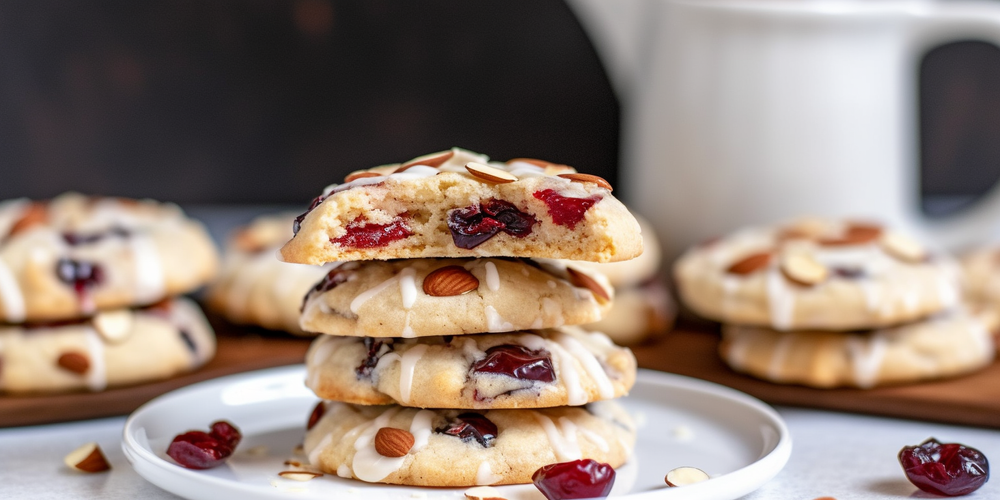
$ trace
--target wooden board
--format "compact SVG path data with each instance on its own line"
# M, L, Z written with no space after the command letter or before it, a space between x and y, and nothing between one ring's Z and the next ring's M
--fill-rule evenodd
M86 392L30 396L0 396L0 427L21 426L79 420L128 414L152 398L181 387L205 380L237 373L273 367L302 363L311 340L259 329L234 327L214 318L210 318L217 333L218 346L215 358L197 371L159 382L119 388L93 393Z
M995 428L1000 428L1000 362L995 362L984 370L964 377L946 380L865 390L855 389L838 389L824 390L798 386L773 384L736 373L723 364L717 353L719 338L717 328L706 324L683 324L658 342L633 348L640 366L703 379L731 387L754 396L768 403L878 415L910 419Z

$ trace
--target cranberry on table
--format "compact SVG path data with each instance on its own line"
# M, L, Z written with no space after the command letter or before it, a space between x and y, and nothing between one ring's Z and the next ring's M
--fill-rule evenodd
M176 436L167 449L167 455L174 459L181 466L192 469L208 469L222 464L234 451L242 436L239 430L228 422L222 420L212 423L210 432L196 431L190 431Z
M540 468L533 474L532 479L534 484L548 500L555 500L606 497L610 492L615 480L615 470L608 464L598 462L592 459L582 459L573 461L547 465Z
M956 443L941 443L933 437L916 446L906 446L899 452L898 459L908 479L916 486L922 490L930 493L947 496L958 496L968 494L980 488L989 479L989 465L985 456L979 450Z

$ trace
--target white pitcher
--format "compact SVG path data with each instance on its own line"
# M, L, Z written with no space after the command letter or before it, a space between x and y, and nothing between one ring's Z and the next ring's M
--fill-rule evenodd
M1000 3L898 0L570 0L573 7L596 42L623 103L621 177L630 205L653 221L666 245L665 257L672 258L688 246L745 225L773 222L802 214L861 217L896 224L946 248L957 248L989 237L1000 220L1000 190L995 189L963 213L931 221L919 209L919 160L916 83L920 59L930 48L952 41L978 39L1000 45Z

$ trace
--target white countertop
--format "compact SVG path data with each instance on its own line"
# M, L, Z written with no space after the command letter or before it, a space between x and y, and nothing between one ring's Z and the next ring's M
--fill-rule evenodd
M793 452L787 465L775 478L758 491L743 498L750 500L809 500L826 496L840 500L865 499L941 498L920 492L906 480L896 458L898 451L905 445L917 444L932 436L944 442L960 442L977 448L989 458L1000 459L1000 431L796 408L779 407L778 411L786 421L793 439ZM121 434L125 418L117 417L88 421L40 426L0 429L0 475L4 480L0 487L0 498L41 500L46 499L179 499L145 481L131 469L121 449ZM63 463L63 457L79 445L91 441L98 441L114 468L108 473L87 475L69 470ZM1000 498L1000 480L993 480L968 498Z

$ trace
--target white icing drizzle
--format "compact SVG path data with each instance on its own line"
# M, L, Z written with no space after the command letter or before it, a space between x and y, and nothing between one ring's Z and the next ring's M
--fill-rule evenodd
M768 370L768 379L780 381L784 378L781 376L784 363L789 349L791 345L792 335L785 334L781 334L777 343L773 349L773 353L770 362Z
M411 267L407 267L400 271L399 275L400 289L402 300L403 308L408 310L412 307L416 299L418 291L415 282L415 270Z
M26 315L26 311L24 297L19 285L9 268L5 263L2 257L0 257L0 300L3 304L4 314L4 319L11 323L19 323L24 321Z
M607 453L610 449L609 443L603 437L587 428L582 427L578 427L577 430L580 433L586 438L592 442L603 452Z
M427 444L432 431L431 425L434 417L434 411L422 409L415 414L411 423L410 430L414 437L414 444L411 448L411 453L423 448Z
M488 461L482 461L477 470L476 481L475 485L480 486L493 484L502 480L504 476L494 474Z
M562 346L554 342L550 342L548 347L556 362L557 375L562 379L567 391L567 404L571 406L577 406L587 403L589 399L580 382L579 374L574 364L575 360L566 351Z
M156 301L163 297L166 289L165 278L160 257L157 249L151 238L147 235L141 234L133 234L130 239L130 243L135 267L135 274L136 298L139 303L147 303Z
M595 382L602 398L608 399L615 397L615 390L608 376L603 367L593 354L587 349L576 339L564 333L560 333L554 337L557 343L566 348L576 359L580 361L586 371Z
M531 412L544 430L552 447L557 459L561 462L576 460L581 458L582 454L578 445L575 432L577 426L567 419L560 419L563 428L561 429L548 417L536 411Z
M540 336L533 334L526 333L519 336L519 340L520 344L533 351L547 349L548 343Z
M792 322L795 306L795 294L777 266L775 264L767 270L767 288L771 319L774 328L778 330L789 330Z
M563 312L560 303L549 297L543 297L541 302L543 317L549 318L552 327L557 327L562 326L565 322L562 312Z
M341 342L339 337L327 335L322 335L313 344L308 355L310 365L317 366L324 364L332 356L333 352ZM321 370L311 370L307 382L308 387L316 387Z
M407 311L404 320L404 326L401 332L401 336L405 338L412 338L416 335L410 324L411 315L411 311Z
M391 418L403 409L397 406L389 408L375 419L359 436L354 443L355 452L352 462L352 468L355 476L362 481L371 482L378 482L397 470L401 467L406 457L386 457L378 454L374 446L374 436L379 429L386 426Z
M337 469L337 475L342 478L351 479L352 475L350 467L346 464L340 464ZM326 437L332 437L331 435Z
M488 289L495 292L499 290L500 286L499 274L495 264L491 261L487 261L485 264L486 274L486 281Z
M333 436L332 434L327 434L313 449L308 451L308 459L312 465L319 465L318 462L320 453L332 442ZM338 472L339 474L339 467Z
M352 313L357 314L361 306L376 295L390 286L400 279L398 276L393 276L380 284L358 295L350 304L350 309Z
M409 402L412 389L413 376L416 364L422 357L428 348L427 344L417 344L410 348L401 356L400 363L400 391L401 403L405 404Z
M848 336L846 345L850 353L855 383L862 388L868 388L874 385L888 346L887 338L885 331L874 331L862 338L858 336Z
M88 355L90 363L89 368L86 374L87 384L90 390L95 391L103 391L107 386L107 381L103 342L96 330L89 326L85 330Z
M492 305L487 305L485 309L485 316L486 314L488 332L501 332L515 330L512 324L504 320Z

